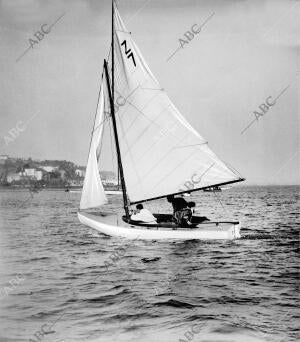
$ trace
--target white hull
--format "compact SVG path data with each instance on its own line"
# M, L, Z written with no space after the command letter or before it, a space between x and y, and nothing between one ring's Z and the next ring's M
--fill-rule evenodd
M227 240L231 240L240 238L240 225L238 222L234 223L228 222L223 223L221 222L212 222L208 221L204 223L200 223L196 228L179 228L175 229L169 228L145 227L137 226L124 222L121 216L116 214L112 214L100 216L78 212L78 218L81 223L97 230L106 235L131 239L156 240L170 240L174 239L185 240L197 239L204 240L220 239Z

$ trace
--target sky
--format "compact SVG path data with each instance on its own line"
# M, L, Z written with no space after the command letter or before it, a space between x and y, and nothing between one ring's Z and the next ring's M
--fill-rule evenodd
M300 1L292 0L125 0L117 2L121 16L155 76L176 106L192 125L209 143L210 148L223 160L230 164L247 179L246 184L300 184L300 89L299 85ZM56 159L69 160L81 165L86 164L103 63L108 53L111 35L111 3L107 0L0 0L0 153L15 157L31 157L35 159ZM201 31L193 36L189 42L184 34L201 25ZM180 48L180 39L185 39L187 43ZM42 30L49 33L33 35Z

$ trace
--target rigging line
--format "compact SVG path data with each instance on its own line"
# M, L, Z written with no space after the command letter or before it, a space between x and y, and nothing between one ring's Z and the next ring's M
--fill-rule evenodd
M150 0L146 0L143 4L142 7L141 7L130 17L125 19L126 25L142 10Z
M278 172L279 174L281 170L298 154L300 150L298 149L289 159L285 161L285 163L276 171L277 172L273 174L269 179L273 179L276 175L277 177Z
M101 126L106 122L104 121L107 121L110 116L110 113L106 111L104 111L105 114L109 114L109 116L105 117L106 118L102 120L92 131L91 135L93 136L94 132Z
M227 215L231 217L233 215L231 214L227 211L227 208L226 210L221 200L218 196L214 190L213 193L216 198L221 205L224 211Z
M109 50L107 57L107 60L109 60L112 49L111 44Z
M118 1L114 0L112 0L114 5L117 9L119 12L119 6Z
M238 175L239 177L243 178L243 177L232 165L227 162L226 162L223 160L219 158L225 165L226 166L234 173Z

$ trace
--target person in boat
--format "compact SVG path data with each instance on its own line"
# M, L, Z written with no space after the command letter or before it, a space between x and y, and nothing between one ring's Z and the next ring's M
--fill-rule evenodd
M182 210L181 216L179 224L182 227L187 227L192 226L192 217L194 212L195 202L188 202L187 205L187 207Z
M136 212L132 214L130 218L132 220L130 221L135 221L143 223L152 224L157 224L157 220L148 209L144 209L142 204L137 204L136 208Z
M189 225L190 220L192 215L192 210L188 207L188 203L184 198L180 197L176 197L175 199L174 195L168 195L167 198L168 202L172 204L173 208L173 217L178 226L182 227L183 226Z
M187 203L187 211L185 215L184 216L185 221L186 219L186 223L188 226L192 225L192 217L194 213L194 209L196 204L194 204L196 203L192 201Z

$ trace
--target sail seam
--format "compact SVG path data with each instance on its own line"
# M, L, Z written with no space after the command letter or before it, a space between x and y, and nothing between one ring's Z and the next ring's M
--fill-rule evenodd
M178 149L176 148L183 148L197 146L208 145L208 142L207 141L202 143L190 145L186 145L174 147L174 148Z
M153 99L153 98L157 97L158 94L155 94L144 106L142 109L142 110L139 109L129 101L127 101L127 103L137 110L140 113L149 121L151 122L151 119L144 113L142 111L143 110L150 104ZM139 114L137 114L130 124L126 131L126 134L128 134L128 132L134 124L136 121Z

